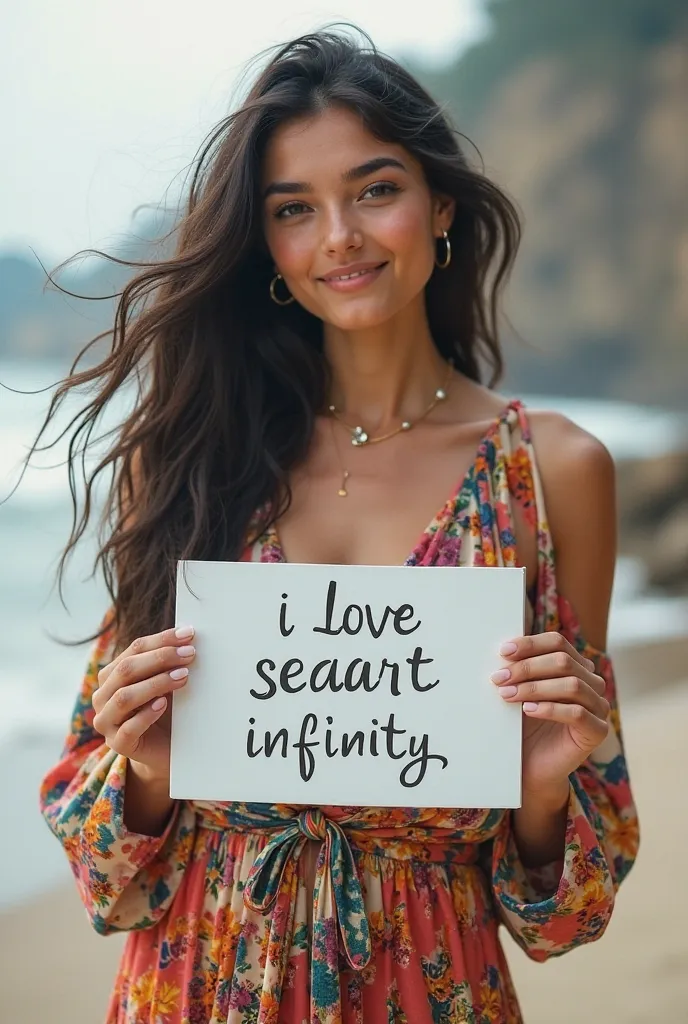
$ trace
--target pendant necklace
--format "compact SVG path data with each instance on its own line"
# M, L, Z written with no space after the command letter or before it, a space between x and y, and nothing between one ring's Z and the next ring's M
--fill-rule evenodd
M428 416L437 405L446 399L448 387L453 369L453 361L449 360L447 376L443 385L437 388L431 401L424 411L414 421L403 420L399 426L384 434L373 437L360 425L352 426L346 422L334 404L329 405L328 409L332 417L340 422L348 429L352 446L357 448L383 442L401 433L410 431L416 425ZM346 485L351 473L346 469L342 468L342 481L337 493L341 497L349 496Z

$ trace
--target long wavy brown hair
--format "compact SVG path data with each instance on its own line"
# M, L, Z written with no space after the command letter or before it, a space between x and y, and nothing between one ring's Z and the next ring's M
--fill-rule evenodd
M244 103L214 128L195 157L183 215L174 230L174 251L168 258L134 262L100 254L137 271L119 293L113 329L86 345L56 389L36 446L70 390L87 385L92 396L72 423L68 459L74 523L57 569L60 585L67 558L85 532L94 509L94 482L108 470L111 478L100 521L99 544L94 571L102 570L111 601L119 650L136 637L163 629L174 623L176 563L180 559L234 559L284 511L290 501L289 476L309 451L315 416L325 408L329 385L320 321L297 304L280 308L268 298L273 266L263 235L260 187L262 157L274 128L336 105L354 110L375 137L402 145L422 165L430 191L456 200L456 214L449 233L453 255L449 270L433 274L427 286L427 308L432 335L439 352L469 378L493 386L503 372L497 327L498 301L516 255L521 233L519 214L510 199L480 171L470 167L448 115L401 65L376 50L369 38L333 29L299 37L276 51L259 74ZM88 472L83 461L108 402L134 382L139 396L106 452ZM104 337L112 338L109 352L97 365L78 370L87 351ZM80 463L84 488L80 503L74 473Z

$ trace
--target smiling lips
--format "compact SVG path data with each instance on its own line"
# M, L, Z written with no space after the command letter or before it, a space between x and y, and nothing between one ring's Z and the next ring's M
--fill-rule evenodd
M318 279L325 284L337 291L350 292L366 286L376 279L387 264L383 263L365 263L355 264L332 271Z

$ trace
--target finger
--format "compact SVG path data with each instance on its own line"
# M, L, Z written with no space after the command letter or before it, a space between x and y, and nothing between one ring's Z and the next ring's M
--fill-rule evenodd
M554 631L546 631L546 632L519 637L509 641L500 648L500 654L511 662L530 657L559 652L567 654L579 664L590 671L595 671L595 663L584 657L561 633Z
M142 706L158 697L163 696L186 685L188 677L188 667L178 667L169 672L161 673L137 683L122 687L113 694L101 710L94 716L93 725L96 730L106 737L117 729Z
M596 690L577 676L542 679L518 685L499 686L500 695L510 703L541 701L550 701L568 704L579 704L598 717L605 719L609 712L609 704Z
M606 719L601 719L580 705L558 703L547 701L540 702L527 702L523 704L523 711L531 718L553 721L568 726L572 737L577 744L586 755L597 747L607 736L609 729L609 725Z
M514 661L500 669L491 676L493 682L499 685L513 685L541 680L577 676L598 694L603 695L605 691L605 681L564 650L551 653L545 653Z
M143 708L130 718L125 721L117 730L108 745L118 753L128 757L133 757L137 752L144 734L164 713L167 706L167 699L161 696Z
M111 662L99 671L98 678L99 687L103 685L109 678L112 673L122 660L133 655L152 651L158 648L167 646L174 647L190 643L194 635L194 628L190 626L175 627L153 634L137 638Z
M168 646L177 647L181 644L187 644L192 640L195 631L193 627L180 626L168 629L161 632L137 638L114 659L99 672L98 680L100 685L104 684L122 660L133 655L152 651L158 648Z
M167 672L181 666L188 667L195 655L195 647L186 644L178 647L159 647L144 653L132 654L125 657L114 667L108 678L93 695L92 703L96 712L101 711L117 691L162 673Z

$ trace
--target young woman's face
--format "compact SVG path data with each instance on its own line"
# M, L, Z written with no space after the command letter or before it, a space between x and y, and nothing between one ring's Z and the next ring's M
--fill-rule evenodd
M263 169L264 229L269 251L291 294L311 313L341 330L359 330L382 324L419 297L433 271L437 239L451 224L454 203L431 196L420 165L402 146L378 141L352 112L334 107L314 117L292 122L274 132L267 148Z

